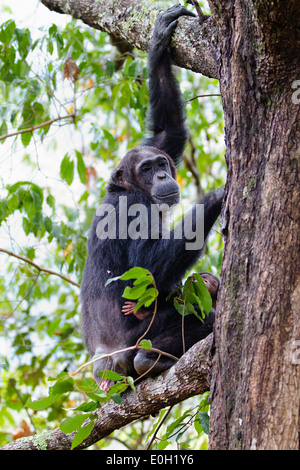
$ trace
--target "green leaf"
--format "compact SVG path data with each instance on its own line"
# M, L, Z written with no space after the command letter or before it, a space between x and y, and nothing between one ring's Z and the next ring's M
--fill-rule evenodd
M86 393L89 392L93 392L97 389L97 385L96 385L94 380L90 378L86 377L88 378L83 378L83 380L76 380L75 383L76 388L77 388Z
M104 371L102 370L98 372L98 374L102 379L103 377L104 372L105 374L104 379L106 380L110 380L115 381L122 380L125 378L114 371L108 370Z
M26 132L21 134L21 140L24 147L27 147L29 144L31 140L32 136L32 132Z
M80 411L86 412L90 412L94 411L99 408L99 402L95 401L89 401L91 402L83 403L74 409Z
M127 376L126 381L127 379L127 382L133 391L136 392L136 388L134 383L134 379L130 376Z
M151 349L152 345L151 341L149 340L143 339L139 344L139 346L143 349L147 350Z
M109 60L106 63L106 68L108 76L111 78L114 73L115 69L115 63Z
M141 287L142 292L142 286L146 286L153 283L152 278L150 273L147 269L139 267L135 267L130 269L121 275L113 278L108 279L105 285L106 286L115 281L119 280L123 280L123 281L127 280L136 279L134 283L134 291L130 291L131 287L126 288L124 292L126 291L129 295L133 295L137 292L136 288ZM137 298L136 296L131 298ZM129 298L131 297L126 297Z
M7 206L10 213L12 213L19 208L19 203L18 198L16 194L13 194L12 197L7 200Z
M139 61L137 60L133 60L130 64L128 68L128 76L134 78L136 78L138 76L139 70Z
M50 393L53 394L63 394L74 390L74 379L70 377L68 378L63 380L59 379L50 389Z
M68 417L61 422L60 426L60 430L65 433L70 433L75 431L81 428L82 425L87 418L87 417L88 416L84 415L79 414L81 415L76 415Z
M49 324L48 328L47 329L47 333L50 337L51 336L57 331L59 326L61 322L61 317L57 318Z
M120 395L116 393L112 395L111 394L111 399L117 404L122 404L122 399L121 395Z
M86 393L86 396L92 400L97 403L97 407L99 407L99 403L104 403L109 400L105 391L99 391L95 393Z
M125 377L123 377L123 381L121 382L117 382L112 385L111 385L110 389L107 396L111 398L114 394L119 395L125 391L128 387L128 385L125 380Z
M46 199L46 201L50 208L53 210L55 209L55 200L54 196L53 196L50 194L49 194Z
M200 274L195 273L193 276L195 278L196 282L193 283L194 288L197 296L200 301L200 303L198 302L199 306L201 310L208 314L210 311L212 307L212 301L211 296Z
M49 408L60 396L60 394L52 394L47 397L43 398L39 400L33 401L30 399L28 399L25 406L36 411L40 411Z
M108 279L105 284L105 286L109 285L109 284L118 280L122 277L120 276L116 276L116 277Z
M31 231L31 225L28 219L24 217L22 219L22 225L25 235L29 235L29 234Z
M90 435L93 428L94 427L94 423L92 422L84 426L78 430L78 431L74 437L71 446L71 450L72 450L80 444Z
M127 271L122 275L120 277L121 280L125 280L136 279L149 275L150 273L147 269L139 267L136 267L132 268Z
M136 306L134 310L134 312L137 312L139 308L143 307L141 306L148 307L155 301L155 300L158 294L158 291L154 288L149 288L151 289L147 289L144 294L140 297Z
M108 149L109 151L113 151L115 147L116 142L114 137L108 130L104 129L101 130L103 130L104 138L107 139L108 143Z
M179 298L175 298L174 301L174 306L180 315L184 315L185 304L184 303L183 299Z
M122 297L129 299L139 299L145 292L147 288L147 286L143 284L141 285L140 285L132 287L127 286L124 291L122 295Z
M28 28L24 29L22 29L16 28L15 33L18 41L19 51L20 56L24 59L28 54L32 44L30 32Z
M80 152L76 150L77 162L77 169L78 173L81 183L85 184L86 182L86 167L81 153Z
M205 434L209 435L209 417L208 413L203 411L199 411L198 415L199 417L199 421Z
M133 283L134 286L137 287L143 285L147 286L146 287L151 284L153 284L153 280L151 276L149 275L145 276L147 277L142 277L138 279L136 279Z
M73 182L74 176L74 161L70 159L69 155L67 154L66 154L63 159L61 163L60 170L60 175L63 180L65 180L68 185L69 185Z
M47 216L45 217L44 218L44 224L45 228L48 233L51 233L53 225L52 220Z
M14 33L16 29L16 25L15 21L11 20L8 20L8 21L4 23L1 25L0 34L0 41L5 44L7 44L12 40Z
M165 450L165 448L169 445L173 443L171 441L167 441L166 439L163 440L158 443L158 447L160 451Z
M39 186L32 184L31 190L31 194L33 199L33 203L35 208L35 210L40 210L42 209L43 197L43 191Z
M0 127L0 135L2 136L7 134L8 132L8 130L6 122L5 123L4 119ZM2 140L1 143L4 143L4 140Z
M4 199L0 199L0 223L6 219L8 207L8 202Z

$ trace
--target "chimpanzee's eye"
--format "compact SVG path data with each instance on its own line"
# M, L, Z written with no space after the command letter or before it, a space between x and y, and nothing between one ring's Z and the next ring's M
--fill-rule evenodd
M158 163L159 167L163 169L166 169L168 167L168 163L166 159L165 158L161 158Z
M147 172L151 171L151 166L149 165L143 165L142 167L142 171L143 173L147 173Z

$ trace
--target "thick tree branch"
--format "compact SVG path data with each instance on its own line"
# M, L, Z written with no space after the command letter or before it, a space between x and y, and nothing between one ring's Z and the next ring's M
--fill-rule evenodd
M158 14L163 10L148 0L45 0L40 1L49 9L60 13L69 14L73 17L81 20L88 25L122 39L126 39L129 43L142 50L148 50L154 24ZM183 17L179 21L180 25L176 30L173 41L173 58L176 65L180 66L213 78L218 78L217 41L215 23L211 16L200 22L198 18Z
M211 352L213 341L213 334L210 334L206 339L196 344L170 369L163 374L154 379L147 379L137 386L136 393L131 390L123 394L123 402L121 406L111 401L103 405L98 413L98 419L90 435L77 449L87 448L112 433L115 429L119 429L135 420L156 412L163 408L176 404L188 398L206 392L210 387L211 361ZM57 429L53 431L46 432L39 436L19 439L2 447L1 450L27 450L43 448L49 450L69 450L75 433L65 434Z

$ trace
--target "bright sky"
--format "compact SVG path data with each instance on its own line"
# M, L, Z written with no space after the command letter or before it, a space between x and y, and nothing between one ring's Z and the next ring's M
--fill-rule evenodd
M52 12L48 9L38 0L0 0L1 22L5 21L8 17L7 13L1 11L3 6L8 6L12 11L15 19L21 27L28 27L30 24L30 29L37 29L41 26L45 26L50 25L54 22L56 23L59 21L63 22L65 15L62 15Z

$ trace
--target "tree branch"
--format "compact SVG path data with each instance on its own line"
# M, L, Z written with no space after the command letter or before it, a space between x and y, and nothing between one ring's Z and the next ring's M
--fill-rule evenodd
M72 113L67 115L58 117L44 122L40 124L32 126L29 128L19 130L9 134L7 134L0 136L0 141L10 137L16 136L22 134L29 132L33 132L33 131L44 127L49 126L55 122L62 120L64 120L70 118L74 121L76 117L74 113Z
M163 408L176 404L188 398L206 392L210 387L211 357L211 352L213 341L213 333L208 337L196 344L183 355L175 365L163 374L154 379L147 379L137 386L136 392L129 390L122 395L123 403L119 405L112 401L105 404L98 410L98 419L89 437L75 449L83 449L88 447L111 434L115 429L119 429L131 422L158 411ZM27 438L22 438L3 446L0 450L26 450L43 448L47 450L70 450L75 433L65 434L58 429Z
M155 21L162 9L148 0L65 0L40 0L43 4L51 10L60 13L69 14L73 17L81 20L88 25L122 39L126 39L129 43L142 50L148 49ZM180 67L184 67L212 78L218 78L218 68L217 39L215 23L213 17L208 17L200 23L198 18L182 17L176 30L172 44L173 62Z
M16 258L29 264L39 271L38 272L57 276L66 281L78 287L80 287L80 285L66 276L63 275L57 272L44 268L41 267L29 259L25 257L16 254L8 250L1 248L0 249L0 253L4 253L8 255Z

